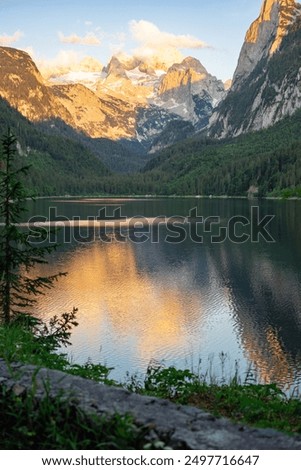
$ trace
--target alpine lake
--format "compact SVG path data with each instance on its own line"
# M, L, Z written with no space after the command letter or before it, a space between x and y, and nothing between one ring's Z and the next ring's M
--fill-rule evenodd
M51 235L49 243L58 242L60 246L48 257L48 263L35 268L31 275L48 275L63 271L69 274L60 278L53 288L38 298L33 314L45 320L77 307L79 326L72 331L71 346L63 350L76 363L94 362L113 367L110 377L124 382L128 373L143 376L150 364L163 364L192 370L202 375L209 381L227 382L236 375L243 382L277 383L287 394L301 391L301 201L195 198L146 198L130 199L64 198L42 199L28 202L26 218L32 223L53 221L61 228Z

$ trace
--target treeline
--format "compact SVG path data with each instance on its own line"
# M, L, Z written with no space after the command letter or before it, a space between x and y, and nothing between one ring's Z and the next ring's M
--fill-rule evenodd
M107 138L91 138L87 135L74 129L63 121L59 119L53 119L50 121L40 122L37 126L43 133L47 135L63 137L80 143L92 152L94 156L98 157L102 162L111 172L125 174L137 172L152 158L147 153L147 149L137 141L122 139L118 141L114 141Z
M57 135L48 135L33 124L8 105L6 101L0 98L0 135L6 134L8 125L12 133L18 138L18 153L17 160L20 166L25 165L31 165L31 169L26 179L26 187L37 195L87 194L99 191L99 181L110 173L101 161L88 149L78 141Z
M78 141L54 134L47 134L25 119L16 111L9 107L5 101L0 99L0 134L4 134L9 124L13 133L18 139L19 158L20 165L25 163L33 165L26 181L26 186L37 195L147 195L220 195L237 196L246 195L251 186L257 188L260 196L271 195L288 197L300 195L301 177L301 110L266 130L255 132L232 139L216 140L210 139L200 134L169 147L153 157L142 171L128 175L111 173L92 151Z
M271 194L281 196L281 191L289 189L293 195L301 184L301 109L291 117L285 119L269 129L241 136L234 139L227 139L216 141L200 136L182 142L166 149L153 159L141 173L127 178L115 175L107 178L104 183L104 190L109 193L132 194L191 195L222 195L235 196L246 195L251 186L258 188L258 194L262 196Z

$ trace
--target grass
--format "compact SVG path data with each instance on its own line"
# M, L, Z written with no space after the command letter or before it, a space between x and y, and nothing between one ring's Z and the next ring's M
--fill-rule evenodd
M209 384L197 375L188 370L179 370L173 367L164 368L163 366L158 365L149 368L143 382L136 381L134 377L127 385L130 390L140 393L167 399L180 404L195 406L206 410L217 416L229 417L234 422L244 423L255 427L272 428L290 434L296 433L301 434L301 402L299 398L288 397L274 384L267 385L257 384L239 384L237 378L232 379L228 385Z
M85 415L76 405L73 401L66 396L60 396L54 399L47 394L47 384L45 385L46 395L43 399L36 399L34 393L35 388L33 383L32 392L21 390L19 394L8 391L0 385L0 450L18 449L79 450L118 449L122 450L135 449L156 449L165 448L165 443L148 437L149 429L145 427L137 426L130 415L121 416L117 414L110 417L94 415ZM83 365L73 364L69 362L66 355L56 352L55 347L48 347L43 338L35 336L31 330L13 322L7 326L0 326L0 355L7 363L18 362L59 370L110 385L120 385L108 378L111 369L99 364L87 363Z
M286 398L275 384L267 385L251 384L253 385L240 385L235 382L227 386L225 385L221 386L201 384L197 390L188 397L186 403L187 404L204 408L211 412L217 416L225 416L237 422L245 423L249 425L264 428L273 428L290 434L295 433L301 433L301 400L294 398Z
M1 450L19 449L28 450L32 449L39 450L45 449L50 450L71 450L75 449L82 450L117 449L123 450L134 449L143 449L150 442L145 438L147 430L137 427L130 416L115 415L110 417L87 416L73 404L60 398L52 399L46 397L41 400L35 400L33 396L18 397L0 388L0 419L1 423L0 434Z
M99 364L88 363L84 365L71 364L65 355L57 352L54 347L46 347L45 342L33 334L31 330L14 323L8 326L0 326L0 356L9 364L16 361L59 370L110 385L118 385L140 394L164 398L180 404L196 406L211 412L216 416L225 416L236 422L247 424L256 427L268 427L291 434L301 435L301 400L295 397L287 398L276 385L240 384L236 377L227 384L206 383L205 378L188 370L179 370L173 367L166 368L162 365L154 364L149 367L144 378L139 380L134 376L128 377L126 384L118 384L108 378L111 369ZM60 397L54 400L47 396L42 400L37 401L32 394L16 396L0 387L0 418L1 422L0 439L2 449L132 449L155 448L165 448L165 444L160 442L149 442L145 429L137 427L130 416L114 416L110 418L102 418L95 416L86 416L71 402Z
M44 338L38 337L32 333L31 329L13 322L8 326L0 326L0 358L4 359L6 363L19 362L62 371L74 375L104 383L108 385L119 385L108 377L112 369L101 364L93 364L89 362L83 365L74 364L69 361L66 354L58 353L56 348L45 344Z

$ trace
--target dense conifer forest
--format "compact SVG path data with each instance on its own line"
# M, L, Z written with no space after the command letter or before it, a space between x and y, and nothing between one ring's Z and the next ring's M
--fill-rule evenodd
M147 194L158 195L187 195L246 196L250 186L257 188L259 196L301 196L301 110L297 111L294 115L283 120L269 129L251 133L233 139L214 140L200 134L169 147L154 155L141 171L129 174L112 173L92 150L93 143L88 147L81 142L56 134L49 134L27 120L1 99L0 104L0 133L4 133L8 125L18 140L18 157L20 165L25 163L31 165L31 171L27 177L26 186L38 196L61 195L143 195Z

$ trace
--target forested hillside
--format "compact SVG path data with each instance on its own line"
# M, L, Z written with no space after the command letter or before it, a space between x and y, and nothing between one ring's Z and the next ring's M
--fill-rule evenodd
M39 195L89 194L99 191L99 180L110 173L100 160L79 142L56 135L49 135L43 132L7 104L5 100L0 99L0 135L4 134L9 126L12 133L18 138L18 160L24 164L31 165L31 169L27 177L26 184L29 190Z
M32 165L26 184L28 188L37 195L60 195L117 194L130 195L134 194L183 195L212 195L245 196L251 186L258 188L258 195L300 195L301 179L301 110L266 130L255 132L232 139L217 140L209 139L203 135L199 135L171 146L155 156L139 174L123 175L110 173L97 156L79 142L57 135L48 135L22 117L19 113L8 106L4 100L0 100L0 133L4 134L8 124L18 139L18 160ZM108 147L108 154L113 150Z
M289 188L289 194L294 195L298 193L298 189L301 185L301 111L299 110L291 117L283 120L274 126L266 130L255 132L232 139L212 140L202 136L197 136L168 148L155 157L139 175L128 178L121 178L117 176L106 178L104 189L111 193L136 194L197 195L226 195L231 196L246 195L251 185L258 188L258 193L263 196L269 194L280 195L282 190Z

